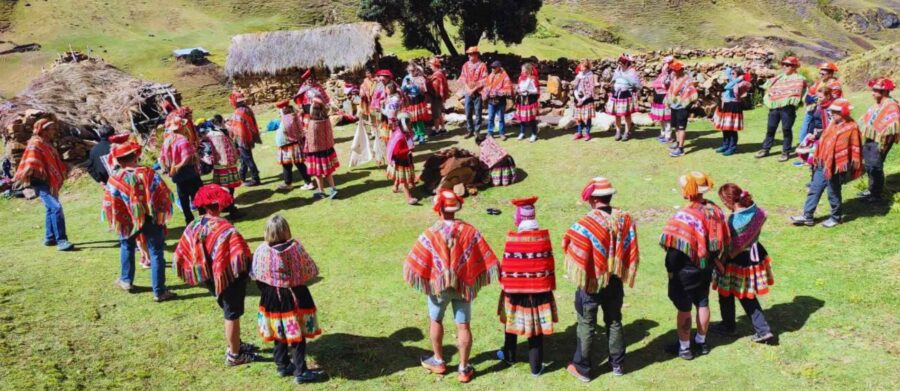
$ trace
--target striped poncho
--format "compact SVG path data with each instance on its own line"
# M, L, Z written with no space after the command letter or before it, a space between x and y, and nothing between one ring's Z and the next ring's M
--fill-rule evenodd
M318 267L300 242L296 240L291 240L289 245L282 250L278 250L266 243L261 244L254 253L250 276L254 279L273 287L286 288L291 288L304 285L319 274Z
M241 273L247 272L251 264L251 252L245 240L229 222L224 218L205 215L191 223L187 226L175 250L173 261L173 269L182 280L191 285L195 285L212 280L215 287L215 295L219 295L228 287L229 283L239 277Z
M898 142L897 137L900 132L900 106L896 100L892 98L884 98L880 104L876 104L870 107L862 118L862 134L865 138L878 142L883 150L888 144Z
M108 179L103 200L102 217L118 235L122 239L127 239L137 234L145 224L147 218L152 219L153 223L164 227L172 216L174 197L160 175L148 167L138 167L136 168L124 168Z
M239 106L235 110L228 125L232 137L240 148L252 149L255 144L260 144L261 140L258 126L255 115L249 107L243 106Z
M764 106L770 109L776 109L792 105L797 106L802 102L804 91L807 86L806 80L802 75L795 73L791 75L783 73L767 81L763 87L767 91L764 95L763 102Z
M725 216L722 210L712 202L705 199L700 202L694 202L678 211L667 223L660 238L660 244L663 249L675 249L686 255L694 265L704 270L711 261L715 262L726 256L730 243L730 235Z
M824 168L825 179L830 179L835 174L849 174L848 180L852 180L861 176L863 172L863 163L861 145L861 135L858 125L853 120L848 120L839 124L833 121L823 132L819 140L818 145L814 153L814 166Z
M694 80L689 75L685 74L682 77L672 76L666 96L663 102L673 109L685 109L698 99L698 93L694 84Z
M476 228L460 220L450 222L438 221L422 233L406 258L403 270L404 279L412 287L429 295L437 295L449 289L454 289L467 301L474 299L479 289L491 283L498 276L498 259L493 251Z
M639 261L639 251L636 227L630 215L623 211L613 208L610 213L600 210L594 210L571 226L564 236L562 246L565 256L567 275L580 289L592 294L597 292L607 285L612 275L616 276L633 288Z
M33 136L28 142L14 176L15 181L24 184L29 184L33 181L37 180L46 182L49 186L52 194L56 196L61 188L68 171L67 167L60 157L55 147L39 136Z
M548 230L531 230L519 232L512 231L508 233L503 255L503 259L500 269L500 282L504 292L512 294L532 294L552 291L556 289L555 272L555 262L552 250L552 244Z

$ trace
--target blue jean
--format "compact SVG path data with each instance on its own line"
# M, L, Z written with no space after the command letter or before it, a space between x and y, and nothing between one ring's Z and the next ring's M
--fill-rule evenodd
M149 251L151 263L151 284L154 295L158 295L166 292L165 281L165 262L164 255L165 245L164 226L157 225L148 217L145 222L139 233L144 235ZM120 280L129 283L133 283L135 272L135 263L136 235L126 239L120 239Z
M487 134L492 136L495 122L495 117L499 117L498 124L498 132L502 137L505 133L505 110L506 102L504 98L500 98L496 104L488 103L487 108L488 121L487 126Z
M806 111L804 117L800 126L800 134L798 140L799 143L802 143L805 139L807 135L811 132L810 128L813 124L816 111L814 108L812 111Z
M252 153L252 149L249 148L239 147L240 162L241 162L239 171L242 181L246 181L247 177L248 171L254 181L259 181L259 171L256 164Z
M53 195L48 184L41 182L33 182L32 187L40 198L46 208L45 221L45 236L44 240L47 242L60 242L67 239L65 219L62 207L57 197Z
M476 94L472 95L465 95L464 102L467 130L469 134L477 134L480 128L482 121L481 113L482 109L482 98L481 94Z
M823 167L815 167L804 208L804 216L808 219L813 219L815 211L823 193L827 190L829 203L831 208L831 213L830 217L839 221L841 216L841 174L835 173L830 179L826 179Z
M454 290L450 289L443 292L438 295L428 295L427 300L429 315L432 320L439 322L443 321L444 314L448 306L452 304L455 323L460 324L468 324L471 319L471 303L466 301Z

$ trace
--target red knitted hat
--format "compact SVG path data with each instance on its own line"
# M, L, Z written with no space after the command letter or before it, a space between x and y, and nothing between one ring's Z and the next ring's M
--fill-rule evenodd
M193 201L194 206L198 208L205 208L214 204L218 205L220 210L227 208L233 204L234 200L231 194L222 186L215 184L208 184L201 187L196 194Z

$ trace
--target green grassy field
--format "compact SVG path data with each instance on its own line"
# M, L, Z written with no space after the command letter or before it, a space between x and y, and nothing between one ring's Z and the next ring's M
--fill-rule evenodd
M613 379L605 365L603 336L597 344L599 376L590 387L637 389L893 389L898 360L900 252L894 239L899 228L900 160L895 152L887 164L888 188L894 195L891 205L871 206L854 198L863 181L844 186L847 223L833 229L791 227L786 219L801 210L808 170L751 156L763 138L765 111L757 109L749 114L739 154L725 158L711 151L721 140L707 121L691 122L687 157L672 160L654 139L656 129L643 130L629 143L615 143L607 132L589 143L570 141L568 133L548 129L536 145L509 140L505 144L527 176L512 187L487 189L468 199L460 216L480 228L494 249L502 248L505 232L513 227L511 197L538 195L538 219L559 241L565 229L588 210L578 199L582 185L592 176L607 175L619 190L613 202L637 216L642 258L635 289L626 289L624 320L627 343L626 376ZM277 378L271 361L231 368L224 367L221 313L206 289L184 286L170 270L167 282L181 300L155 305L149 291L128 295L112 285L118 271L118 243L99 218L101 189L87 178L67 182L62 195L70 238L80 247L76 253L61 253L42 247L43 209L39 201L0 200L0 389L295 389L290 379ZM278 193L272 134L267 134L255 155L263 170L264 186L238 189L238 203L247 216L235 223L254 249L262 240L265 219L276 212L286 216L319 265L322 278L311 286L325 334L308 345L309 359L332 375L330 381L308 389L385 389L462 388L453 377L431 376L418 366L418 356L428 351L426 308L423 295L404 285L401 275L402 260L419 233L436 218L428 206L411 207L390 190L382 169L369 166L338 170L340 200L313 202L309 192ZM763 302L767 317L780 338L780 346L754 346L746 336L734 339L712 338L713 353L690 362L671 358L661 348L674 339L674 310L666 296L663 254L656 242L665 220L682 204L675 177L688 170L707 170L719 185L731 180L749 189L771 216L761 239L773 256L776 285ZM557 253L559 322L555 334L546 340L548 372L533 380L524 361L504 370L492 358L504 337L495 313L499 288L496 284L482 290L473 307L473 362L479 374L468 389L583 389L563 368L574 350L573 285L563 278L564 268ZM242 336L245 340L259 342L254 326L258 294L254 286L247 296ZM417 152L418 165L431 151L455 145L475 148L457 135L431 141ZM183 227L177 210L168 238L168 261ZM337 130L339 155L346 163L351 127ZM451 365L458 363L451 331L445 339ZM858 113L869 103L866 93L853 94ZM138 269L136 285L149 287L149 273ZM749 336L751 326L741 314L739 330ZM500 217L485 214L487 206L504 210ZM827 212L827 202L821 202L819 216ZM261 344L268 358L272 346ZM713 319L719 318L715 303Z

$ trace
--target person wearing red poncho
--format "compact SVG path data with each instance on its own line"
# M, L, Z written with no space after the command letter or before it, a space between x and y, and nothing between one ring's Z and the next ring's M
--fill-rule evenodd
M173 261L173 269L182 280L193 286L204 284L215 297L224 314L224 325L227 348L225 358L226 365L233 366L249 363L257 359L256 346L241 342L240 333L240 318L244 312L244 304L252 259L250 249L242 236L231 223L219 214L235 201L229 192L221 186L213 184L203 185L194 200L194 205L205 213L198 219L187 226L175 250Z
M138 165L141 152L141 146L131 140L114 147L111 154L120 168L108 179L103 201L103 218L118 235L120 243L120 276L116 282L117 286L128 292L132 292L135 270L135 252L137 245L137 238L140 234L147 246L150 258L150 275L154 301L159 302L174 299L175 295L165 287L165 230L173 211L173 195L160 175L150 168Z
M862 153L868 178L868 189L859 194L868 202L881 202L885 179L884 172L884 162L893 145L900 140L900 104L890 96L895 87L892 80L885 78L879 78L868 82L869 86L872 90L872 95L875 102L861 119L861 130L864 140Z
M582 200L590 204L592 210L569 228L563 239L567 275L578 287L575 296L575 306L577 314L577 340L575 353L567 368L568 372L583 382L590 382L591 358L591 347L597 324L598 309L602 310L608 341L609 361L613 374L617 376L624 374L625 342L621 311L624 297L624 285L633 286L639 262L639 251L636 226L630 214L611 206L612 197L617 191L606 177L595 177L587 184L581 194Z
M766 211L757 205L749 192L732 183L727 183L719 189L718 194L723 203L732 213L728 219L731 241L730 247L722 262L716 264L712 287L719 295L719 304L722 322L712 326L711 330L722 335L733 336L737 334L735 318L735 298L739 301L756 331L750 340L757 343L766 343L775 338L766 320L758 298L768 293L770 287L774 282L771 265L772 261L767 251L758 240L767 216Z
M179 118L171 123L166 129L159 157L159 163L163 170L175 183L177 196L185 219L185 224L192 222L194 217L191 211L191 201L203 183L200 173L198 157L196 147L187 136L191 132L187 126L188 120Z
M458 378L461 383L468 383L474 377L475 371L468 361L472 345L472 336L469 324L471 319L471 304L480 288L490 284L498 275L498 259L480 232L473 226L454 217L463 205L463 199L450 190L440 189L434 199L434 210L442 217L422 233L406 258L403 269L404 278L410 286L426 294L430 321L430 338L434 355L421 358L421 365L433 373L443 374L447 371L442 348L444 330L442 320L447 307L452 304L454 321L457 325L457 337L460 360Z
M809 187L806 201L804 207L803 215L790 217L794 225L815 226L814 215L822 195L827 189L829 202L831 209L830 217L822 223L823 227L830 228L834 227L841 223L842 217L841 211L842 201L841 188L843 184L859 178L863 173L863 163L861 133L859 127L851 116L852 107L847 99L841 98L835 100L828 110L834 113L832 120L821 135L813 155L813 176Z
M682 195L689 203L681 209L667 222L660 239L660 245L666 253L665 264L668 274L668 296L678 311L676 321L678 342L667 347L666 351L688 361L698 355L709 354L710 347L706 339L710 315L708 299L712 275L713 266L727 256L730 243L730 235L724 212L714 202L704 199L703 195L713 187L713 180L707 175L700 172L692 172L679 178ZM697 332L691 342L691 312L693 307L697 307Z
M14 175L14 180L24 188L32 188L44 204L46 210L45 219L45 231L44 246L51 246L56 245L59 251L69 251L74 249L74 245L68 241L65 222L65 218L59 198L59 192L68 173L68 168L61 158L57 150L52 144L58 134L58 124L48 119L40 119L33 125L33 135L29 140L25 150Z
M508 232L500 272L500 283L502 287L498 309L498 315L505 328L505 341L503 346L497 353L497 358L508 365L514 365L515 359L517 337L522 336L528 339L528 357L532 376L539 376L543 371L543 336L553 334L553 323L558 322L557 306L553 294L555 287L554 260L549 230L539 228L534 207L537 197L530 197L511 200L516 207L515 222L518 230Z
M167 113L164 124L165 128L170 127L173 123L179 119L185 119L187 122L188 131L184 134L193 145L199 145L200 139L193 120L193 110L188 106L181 106L176 108L174 104L168 100L164 100L161 106L166 113Z
M227 126L231 136L238 147L241 162L240 171L240 176L245 185L250 186L258 186L260 183L259 172L252 153L254 146L262 143L260 136L259 129L254 112L247 106L245 97L239 92L235 91L230 95L229 100L235 111L227 122ZM251 177L250 181L247 178L248 172Z

